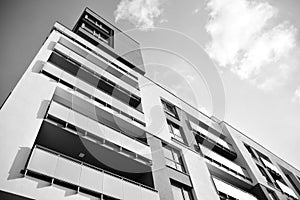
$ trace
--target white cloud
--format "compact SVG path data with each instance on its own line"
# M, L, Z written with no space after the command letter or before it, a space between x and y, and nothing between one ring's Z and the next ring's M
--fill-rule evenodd
M265 89L273 89L278 83L282 84L283 79L287 78L294 68L287 58L290 57L291 52L296 46L296 39L297 29L287 21L272 26L273 20L278 13L277 9L266 2L251 1L245 0L208 0L207 4L207 8L209 12L210 19L206 25L206 29L211 37L211 41L206 47L207 52L221 67L228 68L242 79L246 79L255 84L260 88Z
M120 20L128 20L132 23L138 28L142 30L149 30L153 28L154 27L155 19L159 17L162 13L163 11L161 8L161 0L120 0L122 1L118 4L117 9L115 12L115 20L116 22Z
M159 23L163 24L161 23L167 23L169 21L166 19L160 19L162 20L159 20Z
M299 87L295 90L294 95L292 101L295 102L300 102L300 86L297 86Z
M198 14L200 11L199 7L198 9L197 7L195 10L194 8L193 14Z

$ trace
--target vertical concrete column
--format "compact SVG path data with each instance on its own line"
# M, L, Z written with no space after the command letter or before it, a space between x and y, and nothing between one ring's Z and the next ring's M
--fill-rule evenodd
M163 149L162 145L161 140L149 134L147 134L147 139L151 149L153 166L152 165L154 184L157 191L158 189L159 195L161 200L172 200L173 198L172 190L169 177L168 176Z
M184 111L177 108L177 112L180 120L181 121L182 129L184 133L188 146L194 149L195 145L197 145L197 143L193 133L190 126L188 118L185 112Z

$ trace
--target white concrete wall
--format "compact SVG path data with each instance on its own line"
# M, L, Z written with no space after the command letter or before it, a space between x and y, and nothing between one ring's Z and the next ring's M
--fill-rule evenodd
M0 177L0 189L6 191L27 197L37 199L47 199L51 200L56 199L93 199L93 197L82 193L78 194L74 191L67 188L56 185L51 185L44 181L35 178L25 177L20 173L29 157L29 154L34 142L50 101L58 84L57 82L39 73L43 66L43 63L47 61L52 51L51 51L56 41L57 42L61 35L60 33L53 31L43 45L16 86L6 103L0 111L0 144L1 148L0 155L1 164ZM133 184L126 183L126 187L130 187L131 194L127 194L127 196L133 194L140 194L140 199L149 200L147 199L158 200L158 193L139 187L134 189ZM133 145L119 137L120 144L125 142L128 148L133 149ZM58 71L52 70L51 73L59 73ZM145 153L149 157L149 150ZM121 179L117 181L123 182ZM123 188L121 192L123 196ZM110 188L114 190L115 188Z

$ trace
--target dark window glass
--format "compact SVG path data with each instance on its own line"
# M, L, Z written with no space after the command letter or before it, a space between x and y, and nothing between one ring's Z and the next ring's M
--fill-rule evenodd
M266 172L263 168L264 167L262 167L258 165L257 166L259 169L261 173L265 178L267 181L268 182L272 184L274 183L272 181Z
M178 119L178 117L175 106L167 102L162 100L163 107L166 113Z
M275 192L268 190L268 195L271 200L278 200L278 198L276 194L275 193Z
M253 158L257 159L257 158L254 152L250 146L245 144L245 146L246 148Z

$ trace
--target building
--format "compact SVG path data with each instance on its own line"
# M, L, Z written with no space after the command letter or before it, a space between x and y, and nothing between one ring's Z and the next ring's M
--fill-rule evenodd
M144 76L145 72L142 56L137 42L105 20L87 8L80 17L74 28L70 30L59 23L55 23L48 37L9 97L0 109L1 145L0 195L2 199L55 199L150 200L223 200L227 199L252 200L294 200L300 198L300 172L225 122L219 121L214 117L208 117Z

